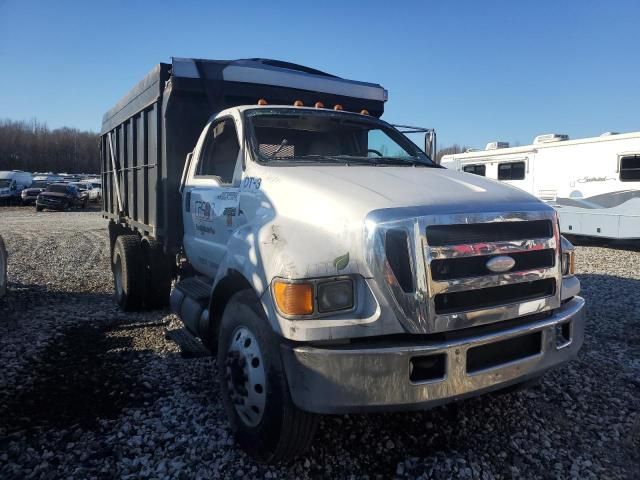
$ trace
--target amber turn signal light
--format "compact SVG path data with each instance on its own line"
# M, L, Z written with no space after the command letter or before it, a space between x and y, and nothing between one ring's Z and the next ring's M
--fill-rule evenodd
M314 310L313 301L313 285L310 283L290 283L280 280L276 280L273 285L274 297L278 308L283 314L292 316L297 315L308 315L312 314Z

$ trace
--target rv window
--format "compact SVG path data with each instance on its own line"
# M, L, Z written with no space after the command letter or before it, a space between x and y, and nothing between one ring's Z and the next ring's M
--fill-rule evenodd
M525 162L523 161L518 162L502 163L498 165L498 180L521 180L525 178Z
M621 157L620 162L620 181L640 181L640 155L630 155L628 156Z
M467 165L463 167L463 171L469 173L476 174L474 175L486 176L486 166L484 165Z
M209 131L199 163L196 170L196 176L216 176L220 178L223 183L232 183L235 168L239 151L239 144L233 119L227 118L212 125Z

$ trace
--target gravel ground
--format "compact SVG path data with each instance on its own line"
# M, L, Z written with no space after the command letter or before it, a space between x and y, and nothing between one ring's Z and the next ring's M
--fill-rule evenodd
M392 478L640 478L640 264L637 251L593 247L578 247L578 268L588 306L586 342L578 359L546 375L541 383L525 392L486 396L425 412L324 417L309 455L290 465L270 466L255 464L234 444L220 401L213 358L182 358L177 346L165 338L165 331L180 327L177 319L167 312L123 314L113 304L105 223L98 212L48 212L36 214L32 208L0 208L0 231L8 247L10 293L0 304L0 478Z

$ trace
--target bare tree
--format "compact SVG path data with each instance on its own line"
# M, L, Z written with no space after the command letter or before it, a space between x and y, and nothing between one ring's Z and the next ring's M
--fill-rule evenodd
M471 147L465 146L461 146L457 144L452 145L444 148L439 149L436 154L436 157L438 164L441 160L442 156L450 154L463 153Z
M28 171L82 173L99 173L98 133L65 127L51 130L47 125L34 119L30 121L0 120L0 170L20 169Z

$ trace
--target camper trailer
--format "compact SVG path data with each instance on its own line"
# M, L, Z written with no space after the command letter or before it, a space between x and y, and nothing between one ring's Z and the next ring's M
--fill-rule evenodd
M482 150L472 150L462 153L443 156L441 164L445 167L501 181L524 190L549 203L559 212L562 234L627 240L640 238L640 132L624 133L607 132L599 136L572 140L562 134L538 135L530 146L511 147L505 142L491 142Z

